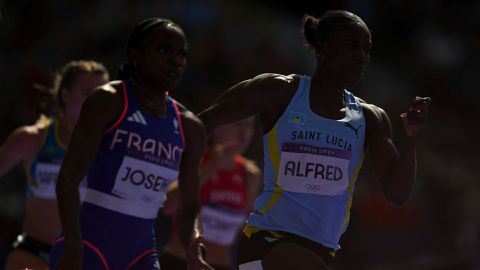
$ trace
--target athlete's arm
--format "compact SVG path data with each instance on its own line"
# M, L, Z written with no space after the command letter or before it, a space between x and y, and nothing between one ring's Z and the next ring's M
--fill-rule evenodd
M398 206L403 205L409 197L416 177L416 147L417 137L424 124L425 117L427 113L430 99L428 98L414 100L408 114L401 114L406 136L400 152L392 141L392 128L390 120L388 116L383 109L370 104L363 105L367 123L367 152L373 166L373 170L381 186L386 199L391 203Z
M166 193L167 198L163 205L162 210L163 214L171 215L177 210L178 204L178 192L179 194L178 186L178 182L176 179L169 187ZM205 184L207 179L216 172L219 168L214 160L216 157L212 157L206 162L202 162L199 171L199 190Z
M176 212L178 204L178 180L174 180L170 185L167 190L166 193L166 199L161 209L162 213L166 215L172 215Z
M27 158L32 156L37 151L40 146L41 140L41 135L39 132L38 128L31 126L33 127L22 127L18 128L9 135L5 142L0 148L0 177L4 175L20 162L24 162Z
M295 90L292 86L296 81L295 75L286 76L282 75L268 73L259 75L251 79L240 82L227 90L215 100L211 106L199 114L199 118L203 121L208 135L217 127L223 125L238 121L259 113L271 115L276 119L288 103ZM270 127L263 127L268 130Z
M194 232L194 222L199 210L199 168L200 162L205 146L205 132L202 124L194 115L189 112L182 112L182 123L185 136L185 147L182 154L180 170L178 179L179 205L177 210L180 229L180 234L179 234L182 244L187 248L189 247L192 240L192 235L198 232Z
M106 85L104 89L93 92L87 99L84 104L77 124L73 131L68 150L59 173L56 189L56 193L59 212L64 234L65 242L65 249L63 257L58 263L56 269L82 269L83 247L80 226L80 197L78 188L81 181L83 179L96 155L98 149L104 132L120 115L123 103L118 96L122 94L110 86Z
M199 167L205 148L206 140L206 136L204 127L200 120L192 113L184 110L181 114L185 141L185 147L182 154L180 169L178 180L178 187L179 203L177 213L179 228L179 232L180 240L187 251L187 261L188 269L210 269L208 265L202 259L197 251L197 247L200 243L198 227L195 221L199 211L200 206L199 197ZM193 248L194 252L191 251Z

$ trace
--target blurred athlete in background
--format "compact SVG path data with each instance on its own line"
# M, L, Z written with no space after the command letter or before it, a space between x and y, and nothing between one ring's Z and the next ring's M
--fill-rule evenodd
M43 270L47 267L50 250L60 230L60 222L57 207L55 189L58 173L68 145L70 141L71 134L80 114L81 107L87 96L97 87L108 82L109 78L108 72L102 64L94 61L80 60L68 62L56 75L54 89L58 107L53 117L49 118L42 115L34 125L21 127L11 133L0 149L0 176L2 176L18 163L23 163L28 180L26 194L26 205L22 233L14 244L14 250L7 256L6 270L17 270L23 267L30 267ZM82 182L81 191L83 194L86 182Z
M215 130L212 135L201 167L201 204L200 217L204 242L206 249L206 261L218 270L229 269L232 264L232 251L238 239L238 235L248 214L251 210L255 199L259 192L261 172L254 162L245 158L241 155L250 143L253 132L253 117L229 125L225 125ZM171 240L162 252L161 264L162 270L177 269L186 269L185 252L182 247L174 225ZM175 208L174 202L177 192L173 184L172 188L167 195L167 202L163 213L173 213Z

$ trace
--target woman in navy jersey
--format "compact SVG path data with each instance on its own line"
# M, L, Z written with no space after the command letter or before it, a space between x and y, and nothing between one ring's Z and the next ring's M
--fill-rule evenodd
M58 269L160 269L155 249L154 222L157 212L165 199L165 191L174 179L179 179L180 193L180 233L182 242L189 255L189 269L210 269L199 254L197 233L194 229L194 221L199 209L198 196L198 169L205 143L204 127L199 119L167 94L177 86L186 66L187 46L184 31L175 23L167 19L151 18L138 23L130 36L127 45L127 61L120 69L120 81L112 81L88 97L82 111L59 175L57 190L63 233L52 250L50 268ZM88 186L84 201L80 204L78 189L79 181L87 174Z
M13 245L14 249L8 256L6 263L6 270L17 270L24 267L43 269L47 267L50 250L54 243L60 229L60 224L55 193L55 186L59 169L69 143L71 134L80 114L80 109L87 96L97 87L108 82L109 76L107 69L99 62L85 60L68 62L58 73L55 80L54 92L56 96L57 109L54 116L49 118L42 115L38 121L33 125L21 127L12 132L0 149L0 177L17 164L22 161L28 181L26 187L26 204L22 232ZM87 183L82 182L82 188Z
M233 86L223 94L207 109L199 114L208 132L221 125L237 121L252 115L258 115L264 130L264 187L244 228L237 258L240 270L261 269L331 269L335 253L339 248L338 241L348 225L355 181L363 164L364 158L368 158L385 195L386 200L396 205L402 205L408 198L414 184L416 171L416 148L417 138L424 124L430 99L417 97L412 102L408 111L400 116L405 132L404 144L399 148L393 143L390 119L384 110L353 95L350 91L359 81L369 60L372 43L370 30L361 18L347 11L328 11L320 18L304 16L303 34L308 44L316 51L317 68L311 76L299 75L262 74Z

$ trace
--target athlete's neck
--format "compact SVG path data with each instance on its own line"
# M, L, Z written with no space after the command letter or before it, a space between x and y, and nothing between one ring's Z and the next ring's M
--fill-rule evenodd
M148 85L145 81L140 81L134 77L131 81L133 85L135 95L141 109L155 116L159 117L163 116L166 112L166 98L168 95L168 91L161 91L157 90L153 87Z
M338 108L342 108L345 106L344 99L344 86L333 81L324 74L326 73L320 73L316 72L312 77L311 90L311 96L319 98L324 103L328 104L328 106Z

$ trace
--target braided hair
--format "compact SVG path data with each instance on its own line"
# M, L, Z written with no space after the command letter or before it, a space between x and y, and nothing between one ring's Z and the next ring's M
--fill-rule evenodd
M358 23L366 25L362 19L358 16L350 12L342 10L332 10L326 12L323 16L319 18L309 15L305 15L303 19L303 34L306 41L308 45L314 47L317 42L321 41L325 41L329 34L334 31L346 26L351 23Z
M133 75L136 69L135 64L128 60L130 56L130 49L134 48L138 49L143 47L145 39L153 30L158 28L162 29L168 27L173 27L177 28L181 32L183 32L182 28L177 24L171 20L164 18L153 17L144 20L137 24L131 33L127 42L126 52L127 54L127 60L123 64L119 66L117 78L120 80L126 80L130 79Z

